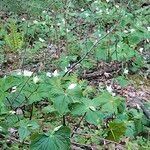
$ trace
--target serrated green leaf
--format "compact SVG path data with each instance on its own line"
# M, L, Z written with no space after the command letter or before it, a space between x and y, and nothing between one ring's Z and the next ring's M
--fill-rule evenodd
M39 136L32 140L30 147L31 150L70 150L70 129L67 127L61 126L63 127L59 127L57 131L55 131L49 135L43 134L44 135L39 135Z
M107 137L107 139L111 140L116 141L118 142L123 135L125 134L126 130L126 124L123 122L110 122L109 125Z
M96 127L99 123L100 125L100 120L103 119L103 118L100 112L99 111L95 111L89 110L86 114L85 118L87 122L88 122L95 125Z
M26 139L30 134L30 132L27 127L23 126L21 126L18 130L20 140L22 141Z
M66 95L62 95L55 97L53 100L54 106L58 112L62 115L63 115L67 112L69 111L68 106L69 103L71 103L71 99Z
M120 103L124 103L123 98L122 98L118 96L114 97L107 92L103 92L102 94L95 98L94 99L95 103L101 107L101 111L103 112L110 113L118 113L118 107L122 104Z

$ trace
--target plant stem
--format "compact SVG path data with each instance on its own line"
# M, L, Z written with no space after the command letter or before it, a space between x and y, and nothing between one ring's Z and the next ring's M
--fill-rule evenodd
M63 126L66 126L66 122L65 115L63 115L63 122L62 120Z
M71 135L72 138L73 136L75 131L76 132L80 126L82 121L86 115L86 113L84 113L84 114L81 118L76 126L74 127L73 132Z

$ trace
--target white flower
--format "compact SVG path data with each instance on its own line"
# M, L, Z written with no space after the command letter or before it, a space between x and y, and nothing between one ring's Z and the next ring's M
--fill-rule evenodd
M39 38L40 43L41 42L44 42L45 40L41 38Z
M94 8L98 11L99 9L99 7Z
M150 31L150 27L147 27L147 30Z
M36 20L33 21L34 24L38 24L38 21Z
M35 84L39 82L40 80L36 75L34 78L33 76L33 81Z
M12 86L12 90L11 93L12 93L16 92L17 88L15 85L13 88Z
M101 34L98 34L99 37L101 37Z
M128 33L128 31L126 30L122 31L125 33Z
M65 24L65 19L62 19L62 23Z
M116 8L119 8L119 5L115 5Z
M17 75L22 75L21 71L20 71L15 74Z
M48 72L46 74L47 77L52 77L52 73Z
M17 107L16 114L18 115L22 115L23 113L22 109L18 108Z
M32 76L33 72L26 70L23 71L23 76L28 76L28 77Z
M57 26L60 26L61 24L62 23L57 23Z
M115 94L117 93L114 93L112 88L111 85L107 86L106 84L106 90L113 96L117 95Z
M106 14L109 14L109 11L107 7L106 12Z
M142 54L144 48L141 47L139 50Z
M67 72L68 70L66 66L64 71Z
M106 84L106 90L110 93L114 92L113 91L112 87L110 86L112 85L107 86Z
M71 31L68 29L66 29L67 33Z
M73 83L69 85L68 88L69 89L73 89L78 85L75 83Z
M22 17L22 21L25 21L27 19L23 18Z
M12 134L16 132L17 132L17 130L13 128L9 128L8 131Z
M55 70L52 75L55 77L59 76L59 74L57 70Z
M111 93L112 96L116 96L116 93Z
M110 33L110 30L107 30L107 33Z
M26 70L23 71L19 69L19 70L16 71L16 75L21 75L30 77L31 75L32 77L33 72Z
M10 114L15 114L17 112L13 111L9 111Z
M129 71L126 67L123 72L124 74L128 74L129 72Z
M110 2L110 0L106 0L106 2Z
M93 2L96 3L98 3L98 1Z
M89 13L85 13L85 16L88 17L89 15Z
M132 34L135 30L136 29L130 29L130 31Z
M42 10L42 13L46 13L45 9L43 12Z
M82 7L81 11L83 12L84 10Z

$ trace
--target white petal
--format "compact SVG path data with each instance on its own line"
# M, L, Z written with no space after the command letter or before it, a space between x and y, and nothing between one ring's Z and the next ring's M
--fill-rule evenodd
M17 88L15 85L13 88L12 86L12 90L11 93L12 93L16 92Z
M147 30L150 31L150 27L147 27Z
M23 18L22 17L22 21L25 21L27 19Z
M60 75L59 74L57 70L56 69L53 73L54 78L55 77Z
M119 5L115 5L116 8L119 8Z
M10 114L15 114L17 112L13 111L9 111Z
M136 29L130 29L130 31L132 34L135 30Z
M39 82L40 80L36 75L34 78L33 76L33 81L35 84Z
M85 16L88 17L90 15L87 13L85 13Z
M41 38L39 38L40 43L41 42L44 42L45 40Z
M36 20L33 21L34 24L38 24L38 21Z
M47 71L46 76L51 77L52 77L52 73L48 72Z
M139 50L142 54L144 48L141 47Z
M78 85L75 83L73 83L69 85L68 88L69 89L73 89Z
M106 84L106 90L110 93L114 92L113 91L112 87L110 86L112 85L107 86Z
M124 74L128 74L129 73L128 69L125 68L123 72Z
M64 71L67 72L68 70L66 66Z
M32 76L33 72L26 70L24 70L23 73L24 76L30 76L28 77Z
M122 31L125 33L128 33L128 31L126 30Z

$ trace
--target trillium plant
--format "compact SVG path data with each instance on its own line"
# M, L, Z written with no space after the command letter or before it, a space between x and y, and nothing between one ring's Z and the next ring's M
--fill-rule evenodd
M49 0L45 1L41 0L20 0L16 2L9 0L0 1L0 67L0 149L5 150L77 150L124 149L131 150L150 149L149 135L150 131L149 94L149 46L150 30L149 23L148 2L139 0L120 1L116 0Z

